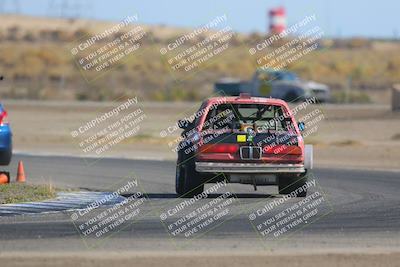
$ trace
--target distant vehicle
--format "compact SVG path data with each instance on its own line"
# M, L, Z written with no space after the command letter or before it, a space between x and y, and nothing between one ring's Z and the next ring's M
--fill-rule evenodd
M10 162L12 157L12 133L11 128L9 124L7 111L4 108L2 104L0 104L0 165L9 165Z
M250 81L243 81L233 78L224 78L215 83L214 90L228 96L235 96L241 93L248 93L253 96L270 97L284 100L289 102L300 101L310 98L316 97L318 102L329 102L330 98L330 90L328 86L323 84L312 81L302 81L295 73L287 71L280 71L269 69L258 68Z
M180 120L177 124L184 130L182 134L182 140L179 145L176 173L176 193L183 196L192 196L202 193L204 189L204 183L218 182L218 179L226 179L230 183L249 184L255 187L266 185L278 185L280 194L292 194L302 197L306 197L306 188L307 174L312 170L312 146L306 146L300 131L304 129L304 123L297 124L286 102L282 100L269 98L251 97L247 94L242 94L237 97L214 97L204 101L198 112L199 116L192 121ZM223 177L216 175L223 173Z

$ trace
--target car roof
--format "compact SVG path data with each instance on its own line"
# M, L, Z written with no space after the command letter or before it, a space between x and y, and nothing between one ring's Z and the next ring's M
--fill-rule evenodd
M276 105L287 106L286 102L280 99L271 98L259 97L250 97L234 96L231 96L227 97L212 97L207 100L210 104L221 103L227 103L248 104L257 104Z
M278 70L271 68L260 68L262 67L256 69L258 70L255 71L259 72L264 73L262 72L267 73L288 73L296 75L294 72L287 70Z

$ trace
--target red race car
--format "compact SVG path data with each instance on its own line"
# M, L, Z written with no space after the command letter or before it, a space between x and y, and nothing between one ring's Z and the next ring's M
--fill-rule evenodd
M293 115L286 102L279 99L251 97L245 93L237 97L213 97L203 102L199 110L190 117L178 121L178 126L184 130L177 148L178 155L176 171L176 191L179 196L190 197L204 192L204 183L213 183L224 180L230 183L252 184L255 190L262 185L278 185L280 194L294 194L300 197L305 197L307 192L306 188L307 175L312 168L312 146L305 146L300 130L304 130L304 123L297 124Z

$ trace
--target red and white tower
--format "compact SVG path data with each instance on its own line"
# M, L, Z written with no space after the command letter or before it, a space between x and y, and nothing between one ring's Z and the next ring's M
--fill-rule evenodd
M270 20L269 28L269 32L271 33L278 34L283 32L286 28L286 11L284 7L277 7L279 8L274 8L269 10L269 22Z

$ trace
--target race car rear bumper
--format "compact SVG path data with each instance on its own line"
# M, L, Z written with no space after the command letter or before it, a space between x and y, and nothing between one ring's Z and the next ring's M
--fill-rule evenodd
M210 162L196 162L195 165L196 167L196 171L203 173L302 173L306 172L303 164L279 164L257 163L232 163Z

